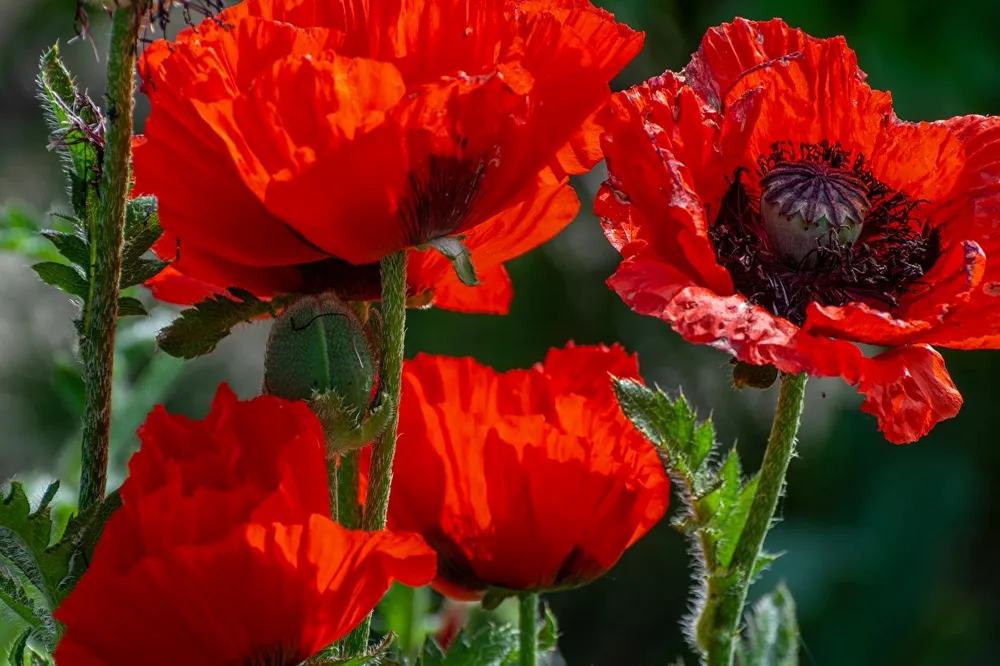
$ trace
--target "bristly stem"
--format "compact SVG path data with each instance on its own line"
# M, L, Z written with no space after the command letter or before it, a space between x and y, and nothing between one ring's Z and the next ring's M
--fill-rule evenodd
M142 8L124 7L114 12L107 67L107 106L104 153L101 168L98 209L90 240L95 253L91 278L92 291L87 316L82 323L80 351L84 366L85 400L79 505L82 510L103 500L106 488L111 416L112 378L126 205L129 196L131 143L133 126L134 82L138 36L141 24L134 13Z
M519 618L520 666L538 666L538 625L539 595L535 592L525 592L520 595Z
M385 429L373 445L372 457L366 503L362 521L362 528L370 532L385 529L392 478L392 466L396 444L404 349L406 308L406 271L407 259L406 250L401 250L381 259L382 293L381 297L382 329L382 358L380 374L381 392L389 396L392 411ZM364 653L367 649L371 620L370 614L346 639L346 650L348 655L356 656Z
M360 525L360 515L358 501L359 484L358 471L358 452L348 452L340 455L340 460L337 472L337 481L338 495L337 502L339 510L339 522L348 529L358 529Z
M730 569L738 578L737 584L725 594L716 614L715 630L706 657L707 666L730 666L733 662L734 641L737 637L755 564L762 548L784 486L786 473L793 454L804 402L807 374L783 375L773 424L759 475L758 486L743 530L734 552Z

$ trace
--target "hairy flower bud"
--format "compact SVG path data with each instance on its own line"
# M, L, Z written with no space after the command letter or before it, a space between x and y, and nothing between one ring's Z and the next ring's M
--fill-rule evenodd
M360 321L352 308L332 294L302 298L288 307L272 326L265 356L264 388L267 393L291 400L307 399L333 392L338 397L343 409L351 411L359 420L370 405L377 382L378 354L366 328Z
M760 207L765 228L776 253L794 265L816 265L818 248L835 248L851 245L859 238L864 220L871 208L865 184L849 172L821 163L804 160L776 165L761 181L762 193Z

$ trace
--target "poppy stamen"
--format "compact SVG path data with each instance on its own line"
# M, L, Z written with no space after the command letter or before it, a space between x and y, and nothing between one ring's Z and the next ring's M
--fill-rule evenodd
M866 157L825 141L816 144L777 142L757 160L760 191L752 191L742 177L746 168L737 168L710 232L719 262L731 273L736 289L754 303L801 326L809 303L838 306L857 300L888 311L898 306L901 298L924 276L938 256L937 228L918 214L922 203L878 180L867 167Z

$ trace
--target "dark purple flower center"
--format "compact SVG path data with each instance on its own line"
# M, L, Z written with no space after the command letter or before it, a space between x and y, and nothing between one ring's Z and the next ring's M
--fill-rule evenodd
M839 145L823 141L817 144L778 142L756 161L761 191L753 190L742 178L745 168L737 169L709 233L714 243L718 262L730 272L736 289L752 302L801 326L809 303L838 306L857 301L890 311L933 264L939 253L937 229L919 214L919 205L926 202L915 200L875 178L861 153L854 156Z

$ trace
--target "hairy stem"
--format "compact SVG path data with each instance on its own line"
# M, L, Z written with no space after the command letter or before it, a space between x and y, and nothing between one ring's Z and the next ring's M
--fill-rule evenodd
M370 531L385 529L392 478L392 466L396 444L404 349L406 309L406 250L401 250L382 259L381 264L382 287L381 308L383 321L382 334L381 392L388 395L392 412L384 429L373 445L372 458L366 502L362 523L363 529ZM346 638L346 650L349 655L360 655L367 649L371 620L371 614Z
M538 626L539 597L537 592L525 592L520 595L519 618L520 666L538 666Z
M125 7L114 12L107 67L107 119L97 215L90 240L95 253L91 281L91 297L81 331L80 352L84 366L85 400L79 505L81 510L101 501L105 495L110 435L112 379L126 205L129 193L131 141L133 125L134 79L138 35L141 23L134 12L144 10L140 7Z
M715 630L706 658L708 666L730 666L733 662L734 641L738 634L755 563L760 553L784 487L786 473L793 454L803 406L807 376L803 373L794 375L783 375L775 416L760 472L758 485L745 526L735 549L730 569L738 578L734 586L724 592L715 617Z
M337 471L337 481L338 495L337 502L339 510L339 521L344 527L357 530L360 526L360 514L358 502L358 452L348 452L340 455L339 467Z

